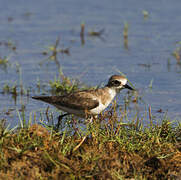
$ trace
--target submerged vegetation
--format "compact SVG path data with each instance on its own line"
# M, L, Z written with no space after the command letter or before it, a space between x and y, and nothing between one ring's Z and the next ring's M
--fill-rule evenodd
M175 58L177 60L177 64L181 64L181 47L177 47L173 52L172 54Z
M79 89L79 85L78 81L74 80L71 81L71 79L65 76L64 75L62 71L60 69L59 74L59 76L54 78L54 81L50 81L49 84L51 88L51 93L53 94L57 94L55 95L59 94L60 96L60 94L69 93L75 91Z

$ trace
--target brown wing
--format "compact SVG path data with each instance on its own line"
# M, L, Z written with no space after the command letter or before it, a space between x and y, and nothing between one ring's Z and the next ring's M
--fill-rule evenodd
M94 100L92 99L90 94L89 93L85 93L85 91L80 92L74 93L64 96L36 96L31 98L35 99L40 100L51 104L57 106L63 106L72 108L77 109L85 110L89 110L98 106L99 104L100 103L96 100Z

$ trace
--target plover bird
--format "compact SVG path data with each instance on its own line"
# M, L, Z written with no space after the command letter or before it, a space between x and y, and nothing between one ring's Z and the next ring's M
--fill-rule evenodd
M127 80L125 77L118 75L114 75L110 77L110 78L107 85L105 87L92 90L86 90L74 92L66 95L60 96L36 96L32 97L33 99L40 100L55 106L57 108L68 113L67 114L73 114L77 116L87 118L87 117L91 117L91 118L101 113L109 105L120 90L127 88L128 89L132 90L134 89L127 84Z

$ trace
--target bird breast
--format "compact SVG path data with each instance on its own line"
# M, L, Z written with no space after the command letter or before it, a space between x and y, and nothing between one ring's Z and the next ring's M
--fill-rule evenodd
M95 108L89 111L93 114L97 114L101 113L104 109L108 107L108 106L114 98L116 95L116 91L113 89L111 89L107 87L106 87L102 89L99 89L99 93L98 91L99 97L99 106L98 106Z

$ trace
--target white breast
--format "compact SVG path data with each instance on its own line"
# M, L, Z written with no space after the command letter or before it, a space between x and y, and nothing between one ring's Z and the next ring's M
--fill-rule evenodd
M116 91L113 89L109 89L108 91L109 95L107 96L110 98L108 98L106 103L104 105L100 100L99 102L99 106L89 111L93 114L100 114L104 109L108 107L108 106L112 101L116 95Z
M116 90L114 89L109 89L109 92L108 90L110 97L111 100L109 101L112 101L116 95Z
M99 106L89 111L93 114L100 114L108 105L107 106L101 103L99 103Z

